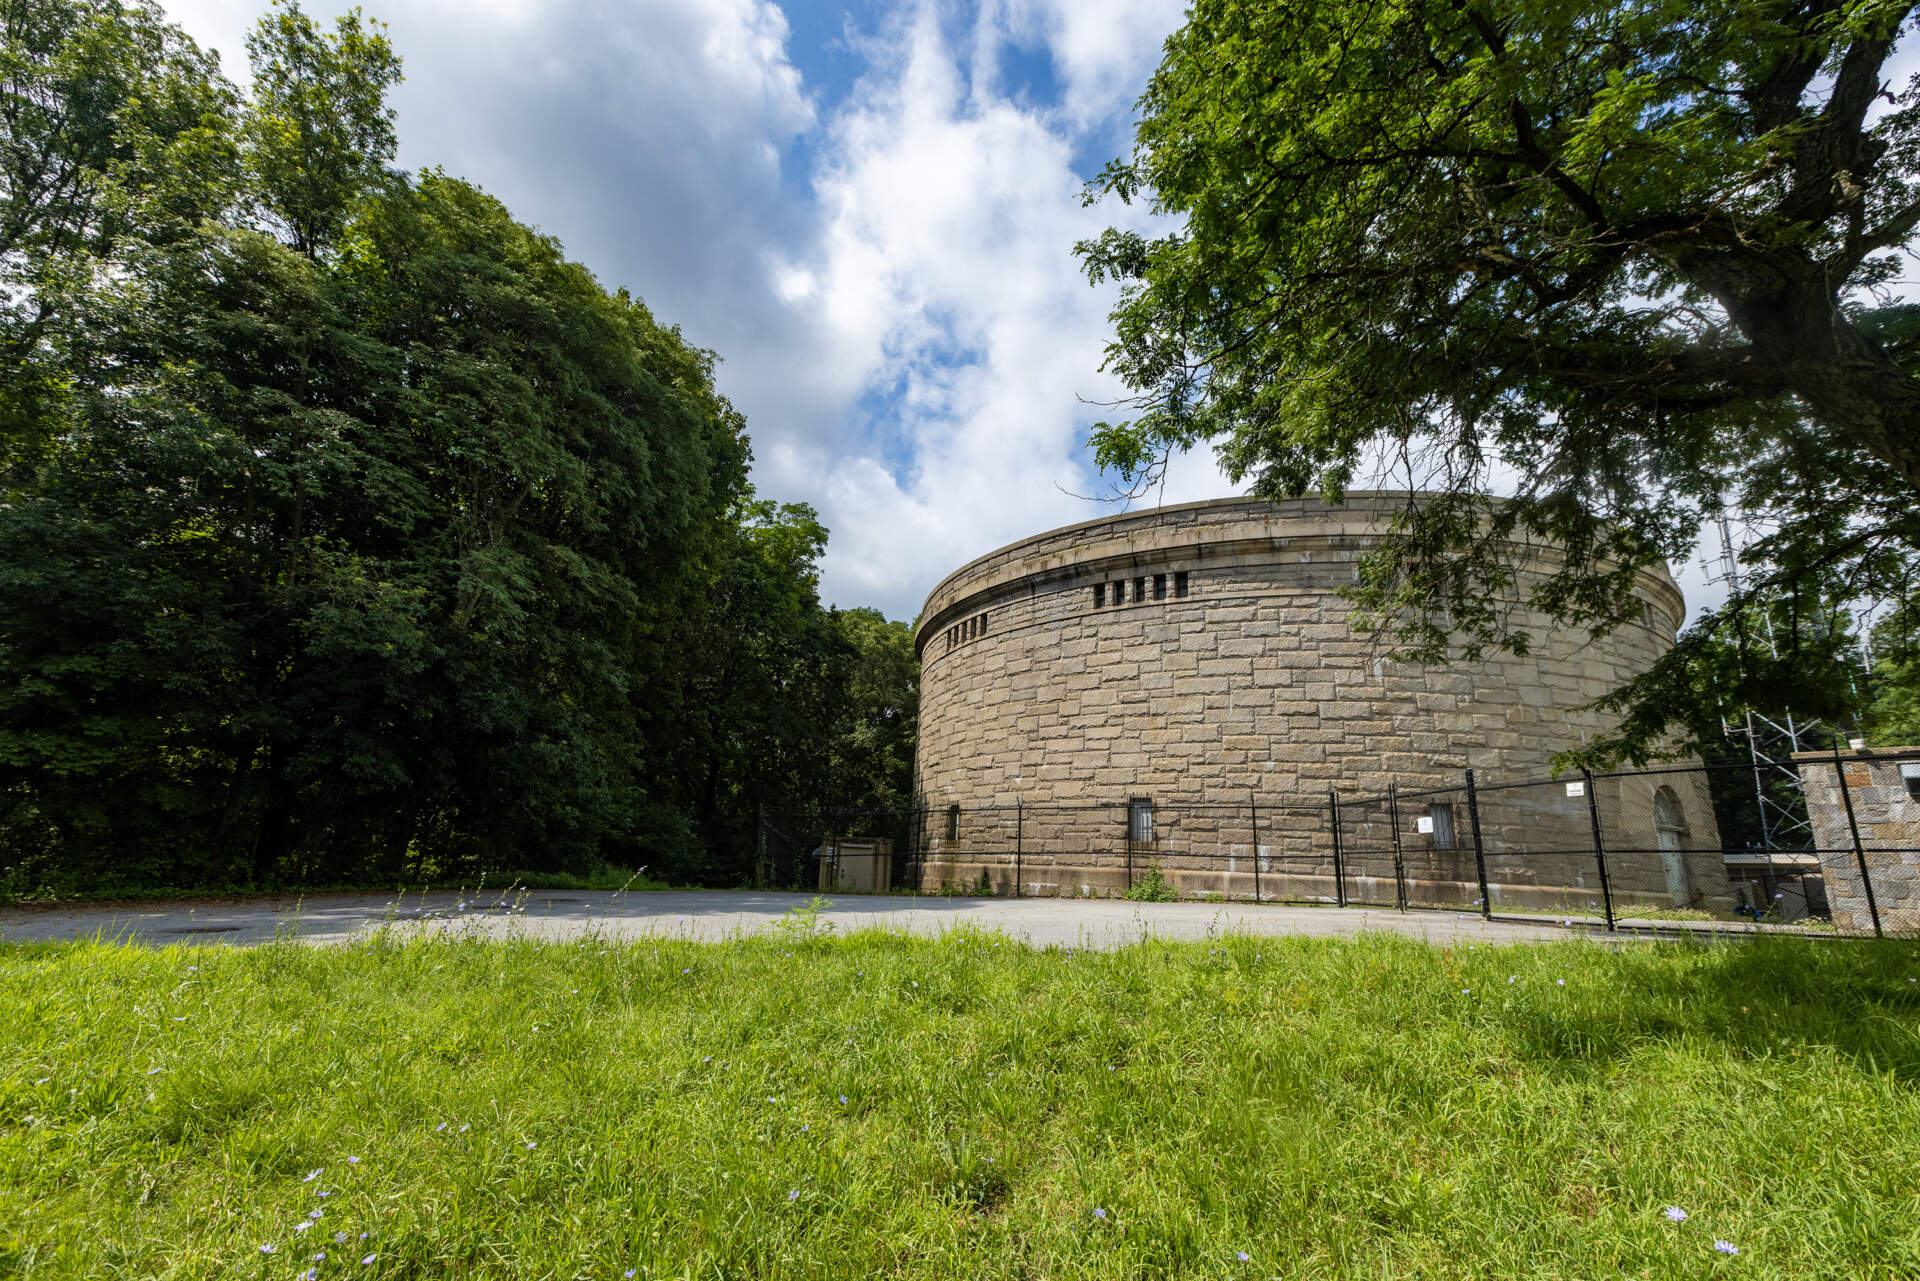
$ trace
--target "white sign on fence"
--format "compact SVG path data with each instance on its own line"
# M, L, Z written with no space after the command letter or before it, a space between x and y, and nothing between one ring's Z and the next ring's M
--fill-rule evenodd
M1571 797L1581 797L1585 795L1585 785L1584 780L1566 782L1566 796Z

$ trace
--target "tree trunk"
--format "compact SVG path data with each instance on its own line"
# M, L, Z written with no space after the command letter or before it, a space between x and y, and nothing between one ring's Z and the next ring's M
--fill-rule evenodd
M1824 269L1809 257L1783 254L1739 254L1721 251L1680 256L1676 266L1713 295L1752 345L1760 364L1804 404L1812 417L1891 467L1920 496L1920 382L1873 339L1855 327L1841 310Z
M267 770L266 793L253 851L253 883L257 888L267 885L271 873L284 866L289 849L292 823L291 800L288 796L283 775L282 755L270 741L266 747Z

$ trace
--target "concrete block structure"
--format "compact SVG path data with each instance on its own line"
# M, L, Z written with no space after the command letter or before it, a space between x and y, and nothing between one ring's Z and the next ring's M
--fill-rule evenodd
M1852 749L1839 754L1811 752L1794 755L1821 863L1834 926L1840 934L1873 935L1875 910L1884 935L1912 937L1920 934L1920 747ZM1874 901L1870 909L1866 884L1870 878Z
M915 639L922 669L916 788L928 814L922 884L1010 883L1008 851L1033 851L1019 883L1023 893L1115 893L1151 861L1183 892L1252 895L1259 876L1264 897L1333 898L1333 792L1340 794L1345 877L1398 876L1433 901L1471 903L1480 895L1463 780L1469 766L1484 785L1545 776L1551 756L1612 725L1585 704L1644 669L1671 644L1685 604L1665 570L1641 574L1642 617L1597 640L1516 608L1537 641L1532 653L1431 668L1392 662L1353 624L1345 588L1407 494L1354 493L1343 503L1233 499L1165 507L1056 529L983 556L949 575L929 595ZM1497 906L1554 908L1598 893L1592 824L1602 823L1608 844L1638 850L1609 868L1616 901L1722 907L1728 894L1712 810L1697 772L1595 781L1591 804L1559 783L1479 793L1476 807ZM1517 546L1522 592L1552 565L1552 548ZM1405 801L1383 797L1391 781Z

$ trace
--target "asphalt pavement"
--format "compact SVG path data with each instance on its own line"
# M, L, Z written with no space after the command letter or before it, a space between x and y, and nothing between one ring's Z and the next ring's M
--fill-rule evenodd
M380 929L567 941L589 936L622 940L660 936L716 941L769 928L796 908L804 910L812 895L753 891L533 891L505 897L492 894L352 895L133 903L47 908L0 907L0 943L99 938L151 945L190 943L258 944L282 936L317 945L351 942ZM840 932L878 928L932 937L961 927L993 930L1034 946L1116 947L1145 938L1203 940L1230 934L1344 937L1381 930L1438 943L1467 941L1497 943L1563 938L1577 931L1549 921L1489 922L1470 912L1191 902L1158 903L1081 899L835 895L818 912L817 923Z

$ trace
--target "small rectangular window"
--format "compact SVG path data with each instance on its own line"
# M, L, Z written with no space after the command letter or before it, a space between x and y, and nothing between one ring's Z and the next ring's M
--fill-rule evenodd
M1117 606L1125 602L1125 585L1123 579L1112 584L1112 604Z
M1453 806L1448 803L1435 803L1430 806L1429 815L1431 822L1433 847L1438 850L1449 850L1455 848L1455 836Z
M1136 603L1146 600L1146 580L1144 576L1134 579L1134 585L1133 598Z
M1096 583L1093 589L1093 601L1095 609L1105 607L1106 599L1106 585L1102 583Z
M979 616L979 633L984 634L987 629L987 623L988 617L985 613Z
M1185 571L1177 571L1174 576L1174 593L1176 597L1183 598L1189 595L1189 574Z
M959 839L960 807L956 805L948 806L946 817L946 839L951 842Z
M1910 798L1920 802L1920 763L1902 763L1899 768L1902 781Z
M1153 596L1155 600L1166 599L1166 575L1163 573L1154 575L1153 584Z
M1137 843L1151 842L1153 838L1153 809L1151 800L1146 798L1135 798L1129 801L1128 821L1129 829L1129 839Z

